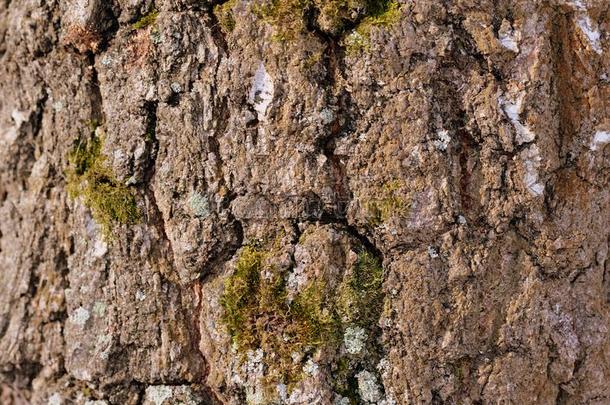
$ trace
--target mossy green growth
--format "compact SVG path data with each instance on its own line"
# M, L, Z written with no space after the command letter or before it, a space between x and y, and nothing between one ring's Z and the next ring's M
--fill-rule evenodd
M289 40L294 38L299 34L306 31L307 25L306 16L311 13L317 15L317 23L320 29L335 35L341 35L347 25L360 22L363 30L370 25L385 25L399 17L397 0L271 0L254 9L261 18L275 27L276 31L276 38L282 40Z
M397 0L383 0L376 2L377 5L368 16L363 19L353 31L344 38L343 42L348 55L352 55L362 51L368 51L370 48L370 35L372 28L377 26L386 27L393 25L400 20L401 14L401 7Z
M336 314L325 309L328 305L323 293L324 286L319 283L313 283L290 302L287 299L284 275L265 263L269 254L252 244L243 248L236 264L234 273L227 279L221 301L224 311L222 320L233 340L234 345L243 353L260 348L266 353L276 353L276 358L270 376L273 380L291 383L300 378L301 366L294 363L291 356L295 352L314 350L329 341L335 341L339 339Z
M289 301L286 287L287 271L278 271L267 262L273 253L250 244L243 248L237 260L233 274L225 280L224 292L221 298L221 304L224 309L222 320L233 341L234 346L244 355L250 350L262 349L269 360L266 364L266 378L270 385L281 383L291 385L302 379L304 362L318 350L338 353L346 327L359 325L368 331L372 341L376 341L380 333L377 323L382 312L384 296L382 291L383 271L379 261L375 256L366 251L360 253L356 264L345 272L338 288L328 288L324 280L313 280ZM350 387L348 379L353 377L347 369L337 381L338 387ZM294 361L294 353L302 354L302 361ZM368 352L368 356L376 356L372 352L378 349L374 348ZM359 360L349 361L356 364Z
M398 180L394 180L384 184L381 189L380 198L370 200L367 204L367 208L369 216L369 223L374 226L377 226L385 222L393 216L396 215L404 215L409 207L409 205L398 192L402 186L402 183Z
M154 24L155 24L159 14L158 10L154 9L150 11L150 12L143 16L131 26L135 30L139 30L150 26Z
M238 0L229 0L223 3L215 5L213 9L214 14L223 33L228 34L234 30L236 23L233 14L233 10Z
M382 290L383 278L383 270L377 258L368 252L364 251L359 254L357 263L353 268L350 276L340 287L337 301L338 311L344 323L352 325L357 325L365 329L370 329L371 325L375 325L383 310L384 295Z
M67 190L71 198L81 197L85 205L90 208L95 221L101 226L103 234L107 237L111 237L113 228L117 224L133 224L138 222L140 215L133 193L130 188L118 181L105 161L105 156L101 153L102 141L94 132L88 139L78 138L68 156L69 165L66 171L67 179Z

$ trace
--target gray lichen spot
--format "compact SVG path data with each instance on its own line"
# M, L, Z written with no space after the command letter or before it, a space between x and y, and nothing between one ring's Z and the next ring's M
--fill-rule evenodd
M351 354L360 354L364 348L367 340L367 335L366 331L362 328L357 326L351 326L346 329L344 335L344 344L347 352Z
M172 391L171 387L167 386L159 385L161 386L150 386L146 389L145 394L145 401L150 401L157 405L161 405L168 399L172 397Z
M99 317L103 317L105 314L107 306L104 302L98 301L97 300L94 304L93 309L94 314Z
M192 192L188 200L189 206L193 214L198 217L203 218L207 217L210 213L208 198L197 192Z
M320 113L320 118L323 124L327 125L333 122L335 118L335 115L332 109L328 108L324 108Z
M62 403L63 402L61 396L57 393L53 393L48 399L47 405L61 405Z
M436 148L440 151L445 151L449 145L451 138L448 131L446 130L441 130L437 132L437 138L433 143Z
M310 376L314 376L318 374L319 367L318 364L311 359L310 358L304 366L303 365L303 370L306 374Z
M71 322L74 324L83 327L90 317L90 312L81 306L74 311L70 317Z
M360 397L365 401L376 403L382 399L382 394L378 385L376 376L372 373L366 370L362 370L356 377L358 382L358 386Z

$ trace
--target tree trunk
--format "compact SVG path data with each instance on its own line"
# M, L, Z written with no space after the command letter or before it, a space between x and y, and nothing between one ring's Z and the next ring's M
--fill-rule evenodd
M44 0L0 0L0 403L5 404L471 404L610 404L610 278L608 274L610 141L610 2L603 0L327 0Z

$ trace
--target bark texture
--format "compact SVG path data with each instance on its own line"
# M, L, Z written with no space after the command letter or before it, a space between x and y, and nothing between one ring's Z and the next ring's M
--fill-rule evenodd
M402 0L398 1L0 0L0 404L441 404L610 404L610 276L608 266L610 203L610 3L605 0Z

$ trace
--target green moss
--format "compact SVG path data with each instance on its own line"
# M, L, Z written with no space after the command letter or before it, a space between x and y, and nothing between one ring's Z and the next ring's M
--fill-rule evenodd
M404 215L410 206L398 192L403 184L397 180L393 180L384 184L380 193L380 198L370 200L367 204L367 209L369 216L369 223L374 226L377 226L385 222L395 215Z
M338 310L344 323L361 326L365 329L370 329L372 325L375 325L381 314L383 309L383 299L384 297L382 289L383 277L383 270L377 258L365 251L359 254L358 260L352 271L352 273L348 280L342 284L339 290L338 303Z
M315 350L330 339L336 338L336 320L331 312L325 310L326 304L323 292L324 286L318 283L313 283L289 303L287 297L284 275L265 263L269 253L249 244L243 249L236 263L235 271L226 281L221 301L224 311L222 320L233 340L234 344L242 353L260 348L266 353L276 353L276 359L270 376L275 380L287 383L293 382L301 376L301 367L294 363L291 356L296 351Z
M347 25L361 21L359 26L361 31L370 31L370 26L377 25L388 25L399 19L400 15L398 4L396 0L272 0L254 9L263 20L275 27L276 33L275 37L280 40L290 40L307 30L306 17L311 11L318 16L318 24L322 30L337 35L341 35Z
M266 378L270 385L281 382L290 385L302 379L304 361L320 349L338 352L345 329L349 326L360 325L368 330L372 336L378 337L379 329L377 323L383 309L383 295L382 291L383 271L378 259L366 251L359 254L357 263L346 272L339 288L329 289L323 280L313 280L289 302L285 281L288 274L277 270L267 262L273 254L251 244L243 248L237 260L233 274L226 280L221 301L224 312L222 320L237 349L243 354L250 350L262 349L271 360L266 365ZM338 385L346 390L351 387L349 381L356 367L345 367L342 376L338 377ZM303 354L303 361L295 362L293 358L294 353ZM348 364L355 366L361 360L355 359Z
M226 34L228 34L234 30L236 23L233 14L233 10L238 0L229 0L224 3L215 5L213 11L217 19L222 31Z
M101 227L103 234L107 237L111 236L113 227L117 224L134 224L139 220L140 216L133 193L129 188L116 179L101 152L102 140L93 133L89 139L78 139L69 153L68 158L69 165L66 171L67 179L67 190L71 198L81 197L84 204L90 209L95 220Z
M352 32L344 38L344 44L346 48L346 52L351 55L355 54L361 51L368 51L370 48L370 35L372 28L378 26L387 27L399 21L401 16L401 7L397 0L382 0L375 2L376 6L372 9L370 14L362 20Z
M139 30L150 26L156 23L157 18L159 14L159 12L155 9L154 9L147 14L143 16L131 26L135 30Z

